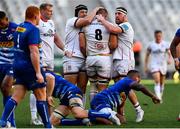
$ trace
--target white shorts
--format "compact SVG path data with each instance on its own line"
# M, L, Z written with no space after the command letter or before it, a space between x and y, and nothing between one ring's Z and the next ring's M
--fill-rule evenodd
M117 114L118 113L114 111L110 108L104 108L100 110L99 111L99 112L107 114L111 114L113 116Z
M155 65L151 65L150 68L150 72L152 73L159 72L163 75L166 75L167 71L167 66Z
M113 70L111 71L113 71L112 75L113 79L114 77L118 77L119 75L126 76L129 70L133 70L135 67L135 60L126 60L128 59L120 60L117 59L113 60Z
M85 66L85 59L76 57L72 57L70 58L65 56L64 58L63 56L63 73L66 74L75 74L80 72L81 71L86 71Z
M89 77L98 76L105 78L109 78L108 79L111 77L112 57L110 56L88 56L86 59L86 66L87 74Z
M42 66L47 69L51 71L54 71L54 60L48 60L42 59Z

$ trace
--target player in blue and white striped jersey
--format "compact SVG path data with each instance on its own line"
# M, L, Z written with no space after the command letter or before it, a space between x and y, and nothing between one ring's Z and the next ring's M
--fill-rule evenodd
M14 53L13 49L14 45L13 38L13 34L15 31L17 26L18 25L12 22L9 22L8 18L7 17L5 12L1 11L0 12L0 86L3 96L3 101L4 107L7 101L10 97L10 91L12 87L13 81L13 70L12 66L14 57ZM14 113L10 116L9 121L11 124L11 126L15 127L14 114Z

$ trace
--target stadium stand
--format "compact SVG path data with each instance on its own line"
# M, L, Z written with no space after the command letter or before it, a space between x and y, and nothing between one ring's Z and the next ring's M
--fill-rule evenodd
M56 27L57 31L63 39L64 37L64 32L66 20L74 15L74 7L79 4L83 4L88 5L89 10L91 10L95 7L98 6L102 6L106 7L109 12L109 17L110 21L114 22L114 9L119 6L124 6L129 12L128 16L131 23L135 31L135 39L136 39L142 42L144 47L142 48L146 48L148 44L148 42L152 40L154 35L153 34L154 30L159 29L161 29L164 33L165 40L170 41L171 41L174 35L174 33L179 26L179 20L180 16L179 9L180 4L179 0L95 0L92 2L81 0L76 1L72 0L43 0L39 1L35 0L1 0L0 5L1 8L7 12L10 19L18 23L19 23L24 20L23 19L24 12L25 8L29 5L35 4L36 5L40 5L40 3L49 1L50 2L54 5L54 17L53 17ZM57 50L55 54L59 54Z

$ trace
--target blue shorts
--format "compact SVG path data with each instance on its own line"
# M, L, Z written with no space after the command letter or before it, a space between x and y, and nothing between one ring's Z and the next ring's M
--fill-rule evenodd
M28 90L34 90L38 88L42 88L46 86L46 83L45 82L43 83L37 83L37 81L35 80L37 80L35 71L34 70L32 67L30 67L24 70L16 69L14 67L14 77L16 80L15 84L19 84L24 85L27 89ZM45 76L45 75L43 70L41 68L41 72L44 78L45 81Z
M0 64L0 81L1 83L6 75L9 76L13 76L13 68L11 64Z
M94 110L98 111L104 108L111 108L112 110L112 106L109 104L108 99L108 97L107 99L104 95L104 97L99 94L97 94L93 99L90 104L92 110Z
M69 100L72 98L78 98L82 99L82 95L83 97L81 90L79 88L75 88L71 90L66 93L65 94L60 100L60 105L71 106L69 104Z

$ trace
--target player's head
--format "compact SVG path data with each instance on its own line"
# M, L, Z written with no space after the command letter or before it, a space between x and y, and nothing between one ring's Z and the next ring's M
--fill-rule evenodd
M96 15L102 14L101 15L105 18L107 18L108 14L108 12L105 8L101 8L97 11Z
M38 7L34 6L30 6L28 7L27 8L25 14L25 19L28 20L32 21L35 25L38 25L39 24L40 16L40 12Z
M75 7L75 17L80 17L81 18L86 16L88 11L88 10L87 6L81 4Z
M116 9L115 16L115 20L116 24L119 24L124 22L127 21L127 13L128 13L126 9L123 7L117 7Z
M127 77L129 77L138 82L140 82L141 79L139 71L135 70L131 70L127 73Z
M53 12L53 5L49 3L44 3L40 5L40 9L41 17L46 20L50 20L52 18Z
M4 28L8 27L9 23L8 19L5 12L4 11L0 11L0 29L4 29Z
M155 30L154 33L156 43L160 43L162 40L162 31L160 30Z

